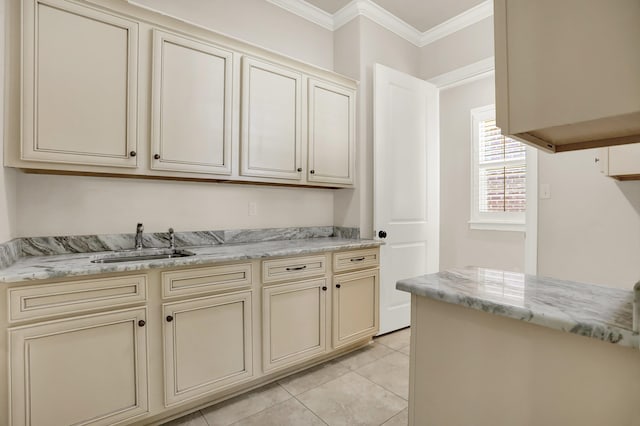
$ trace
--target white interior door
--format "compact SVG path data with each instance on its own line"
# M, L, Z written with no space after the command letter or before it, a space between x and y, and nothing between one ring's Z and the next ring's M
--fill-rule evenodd
M439 271L439 114L438 110L439 92L435 86L422 80L375 63L374 68L374 216L375 236L384 240L386 244L381 247L380 282L380 334L408 326L410 322L410 294L395 290L396 282L401 279Z

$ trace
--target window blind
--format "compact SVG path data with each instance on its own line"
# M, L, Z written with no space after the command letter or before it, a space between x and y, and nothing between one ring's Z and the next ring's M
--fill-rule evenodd
M525 145L515 140L502 135L500 129L496 127L495 119L480 121L478 153L479 151L478 164L478 207L480 213L491 213L496 212L519 213L524 212L526 208L526 154Z

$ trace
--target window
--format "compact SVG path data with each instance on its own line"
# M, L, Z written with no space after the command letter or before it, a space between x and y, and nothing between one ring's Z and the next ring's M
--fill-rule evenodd
M472 192L470 228L477 229L520 231L525 231L526 189L526 147L523 143L502 135L500 129L496 127L495 118L495 105L484 107L471 110L472 134Z

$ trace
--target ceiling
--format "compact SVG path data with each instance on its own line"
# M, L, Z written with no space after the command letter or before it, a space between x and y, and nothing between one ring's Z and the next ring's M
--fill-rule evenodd
M372 0L372 1L412 26L421 32L424 32L449 19L483 2L483 0ZM309 3L331 14L333 14L352 1L350 0L305 0Z

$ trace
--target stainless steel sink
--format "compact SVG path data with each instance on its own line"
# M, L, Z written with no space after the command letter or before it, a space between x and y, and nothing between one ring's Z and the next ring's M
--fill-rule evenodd
M115 251L110 253L93 256L90 261L93 263L113 263L128 262L150 260L168 259L175 258L186 257L195 255L195 253L181 249L155 248L153 249L139 249L120 251Z

